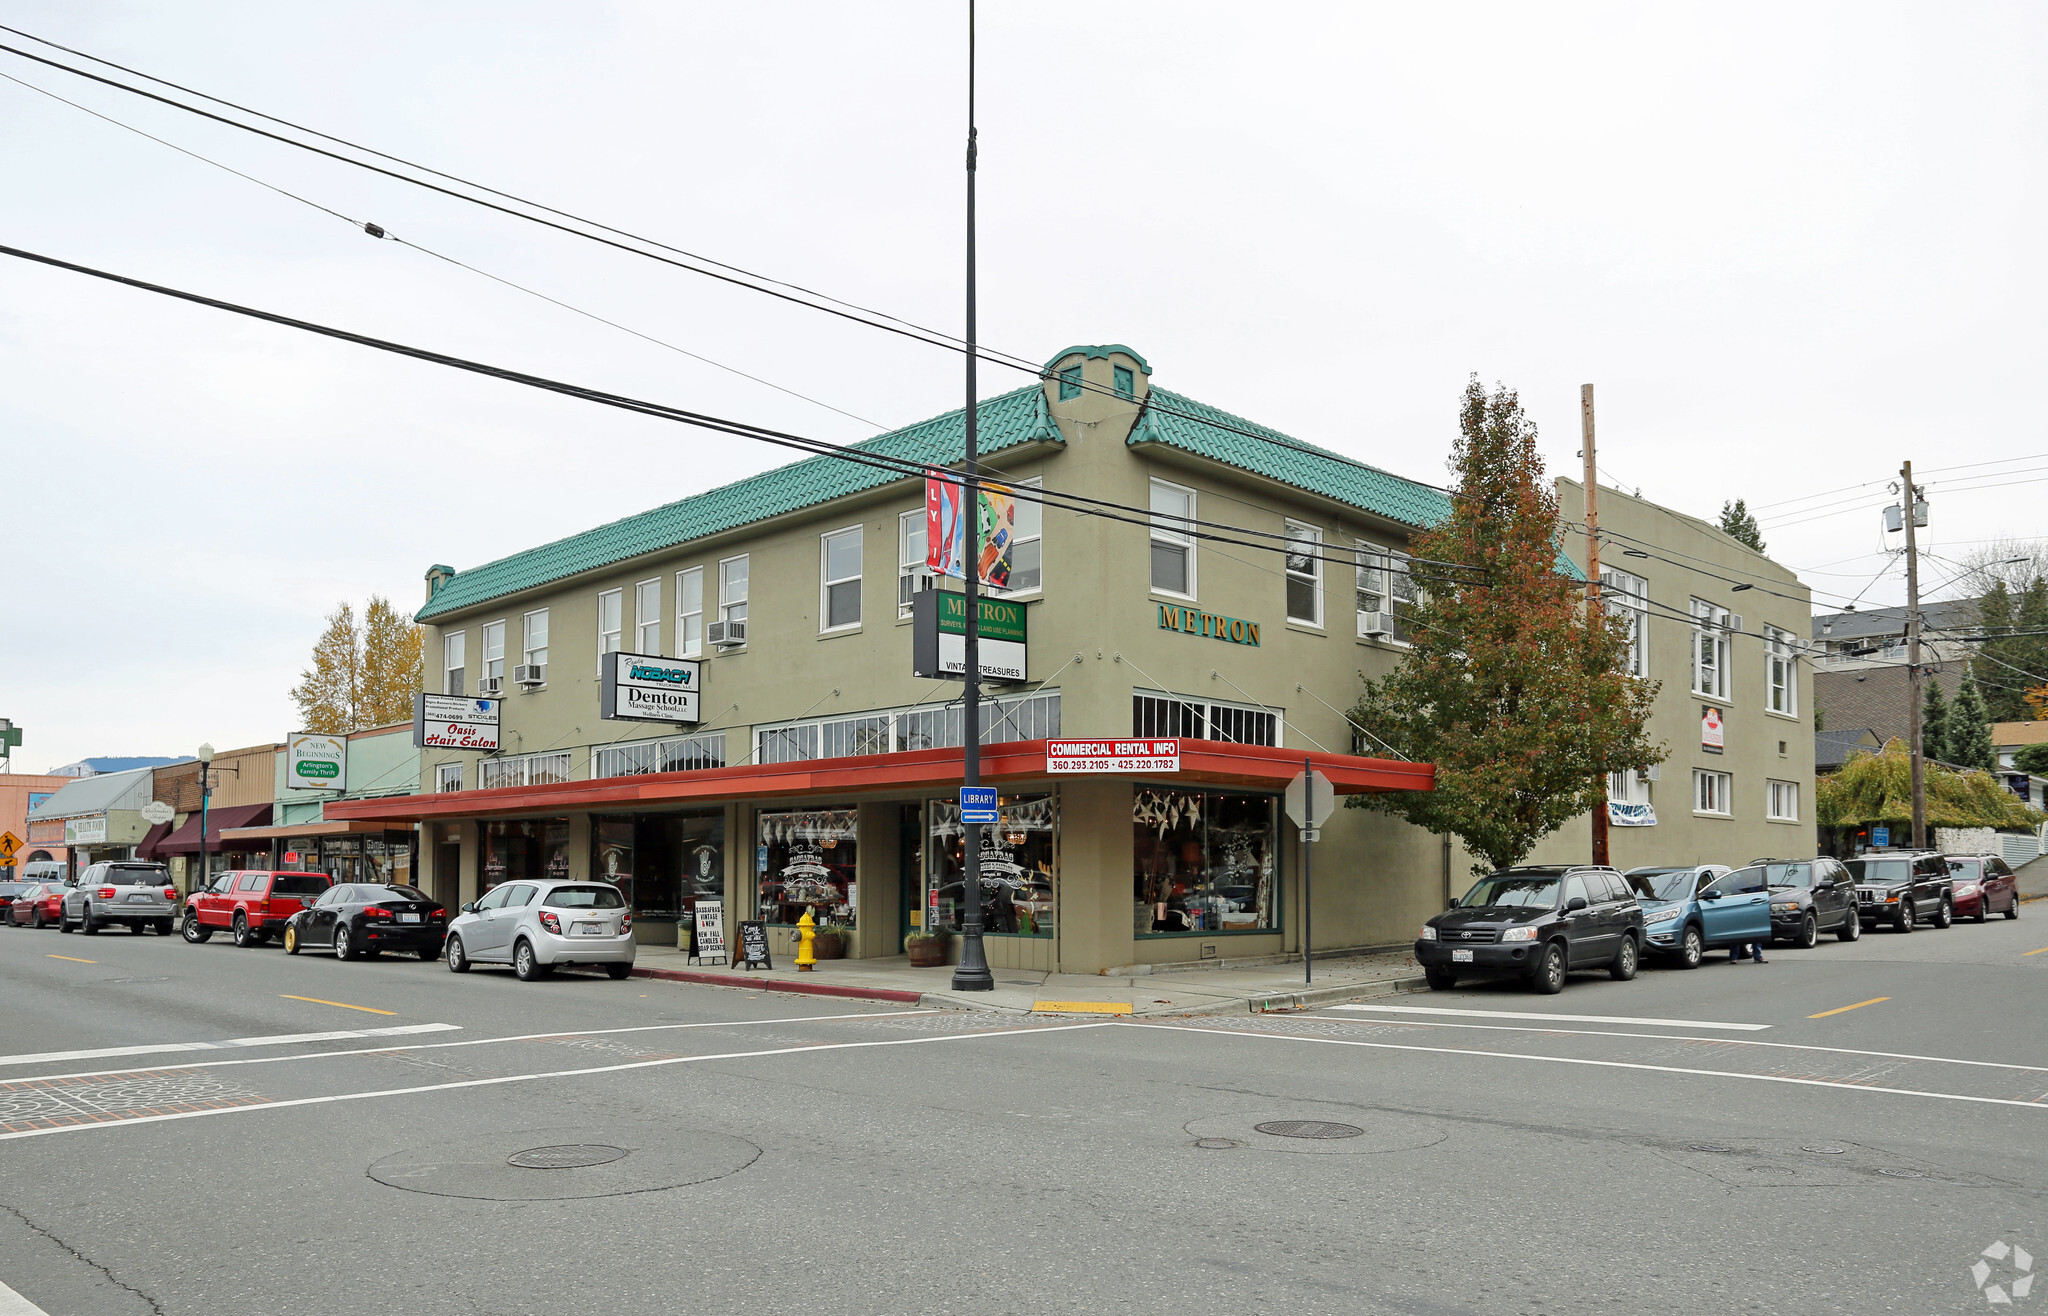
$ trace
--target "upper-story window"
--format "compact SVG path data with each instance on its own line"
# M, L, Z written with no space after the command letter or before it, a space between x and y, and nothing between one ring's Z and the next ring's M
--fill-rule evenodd
M1319 528L1291 520L1285 522L1286 546L1284 560L1286 615L1290 621L1318 627L1322 626L1322 534Z
M749 556L742 555L719 562L719 620L726 622L745 621L748 612Z
M436 765L436 792L460 791L462 787L463 769L460 761Z
M1039 499L1043 486L1042 478L1036 477L1016 484L1021 495L1015 500L1009 593L1014 595L1039 591L1042 587L1042 558L1043 506Z
M1357 561L1355 591L1358 635L1408 643L1410 618L1421 593L1412 572L1410 555L1402 551L1385 549L1364 541L1357 541L1355 551Z
M1691 613L1694 619L1693 642L1693 693L1726 700L1729 696L1730 680L1728 666L1730 612L1702 599L1694 598L1691 602Z
M863 562L863 527L855 526L821 536L821 598L820 627L823 632L857 626L861 620L861 593Z
M623 603L623 591L617 589L603 592L598 597L598 656L601 667L603 655L622 649Z
M1079 364L1065 368L1058 372L1059 387L1058 396L1061 401L1071 400L1078 397L1082 391L1082 368Z
M1766 624L1763 629L1766 665L1766 688L1767 708L1773 712L1793 716L1798 714L1795 638L1792 632Z
M676 657L692 658L701 656L703 637L703 588L704 572L702 567L695 567L676 573L676 593L678 620Z
M1135 373L1131 368L1123 366L1113 366L1114 391L1119 398L1135 399Z
M506 622L501 620L484 624L481 629L481 659L480 678L501 681L505 674L504 669Z
M443 694L453 696L465 695L465 665L466 631L455 631L444 634L444 681Z
M548 660L548 639L549 617L547 608L525 613L523 620L524 641L523 648L525 665L544 668Z
M661 655L662 616L660 594L660 577L640 582L635 586L635 652L648 655Z
M1196 495L1194 490L1154 478L1150 483L1150 578L1152 591L1193 598L1196 591L1196 570L1193 523L1196 513Z
M1603 567L1601 572L1602 600L1608 615L1622 619L1627 628L1629 648L1624 657L1624 666L1629 675L1647 677L1647 641L1648 583L1646 579L1621 570Z
M911 616L912 600L921 574L928 571L926 513L921 509L902 514L899 520L899 537L898 613L901 618Z

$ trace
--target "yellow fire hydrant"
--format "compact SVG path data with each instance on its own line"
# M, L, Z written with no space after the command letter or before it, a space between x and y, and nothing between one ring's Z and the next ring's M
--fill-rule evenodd
M811 911L807 908L800 918L797 926L800 942L795 964L798 971L813 971L816 961L813 951L813 943L815 939L815 922Z

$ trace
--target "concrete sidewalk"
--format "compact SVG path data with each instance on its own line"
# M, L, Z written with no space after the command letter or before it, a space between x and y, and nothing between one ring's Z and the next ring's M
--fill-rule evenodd
M1021 1014L1028 1013L1165 1015L1248 1014L1318 1005L1422 988L1421 971L1408 951L1394 951L1316 960L1312 984L1304 987L1301 963L1206 968L1163 966L1140 976L1059 974L1013 969L995 969L996 989L989 992L956 993L950 989L952 968L911 968L906 957L821 961L814 972L800 973L780 961L775 969L753 971L688 963L685 954L670 948L642 945L638 951L635 975L718 986Z
M2019 894L2024 901L2048 897L2048 854L2015 868Z

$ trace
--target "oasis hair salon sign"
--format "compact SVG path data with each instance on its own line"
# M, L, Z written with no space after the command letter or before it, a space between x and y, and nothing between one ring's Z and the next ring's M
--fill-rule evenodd
M499 749L500 731L500 701L420 693L416 697L413 742L416 748L454 749L490 752Z
M601 671L601 717L605 719L694 724L700 721L701 661L673 659L615 651L604 655Z

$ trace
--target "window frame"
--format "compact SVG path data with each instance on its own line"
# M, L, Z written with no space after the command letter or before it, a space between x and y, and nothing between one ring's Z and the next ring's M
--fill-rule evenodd
M1043 557L1044 507L1041 501L1017 499L1015 503L1016 515L1020 518L1028 514L1037 517L1037 529L1028 535L1019 530L1012 536L1011 547L1012 579L1016 577L1016 566L1019 550L1027 544L1038 545L1038 582L1028 587L991 591L995 596L1008 599L1035 597L1043 592L1044 574ZM1034 490L1034 494L1043 495L1043 475L1011 482L1013 488Z
M443 632L443 695L462 696L466 694L466 629Z
M1083 390L1083 368L1079 363L1068 367L1057 372L1058 401L1069 401L1079 397Z
M718 563L718 620L722 622L749 620L749 609L751 574L750 554L744 553L720 559ZM729 568L736 563L742 564L745 575L738 599L728 599ZM737 616L732 612L735 608L739 610Z
M909 587L918 574L929 572L928 530L925 509L921 506L916 510L899 514L897 541L898 573L897 596L897 617L905 620L913 615L912 597L916 591ZM920 545L914 560L910 557L909 542L913 525Z
M676 634L677 648L674 656L681 658L698 658L702 656L704 637L703 633L704 621L704 566L698 566L677 571L675 575L676 606L678 623ZM690 621L694 618L696 622L693 635ZM685 579L695 577L686 587ZM693 609L686 606L692 602L696 605Z
M1799 717L1797 658L1794 633L1767 623L1763 625L1765 669L1765 707L1767 712L1790 718Z
M1306 581L1310 591L1312 617L1304 618L1294 615L1291 590L1285 592L1283 598L1283 613L1288 623L1320 630L1324 628L1323 551L1323 533L1320 527L1290 518L1284 518L1283 578L1287 587ZM1291 560L1295 555L1291 550L1294 544L1312 544L1313 551L1307 554L1309 570L1305 573L1296 569Z
M460 761L436 764L435 793L460 792L463 788L463 765Z
M818 620L819 634L826 635L847 633L861 629L864 610L865 527L860 522L821 533L819 537L820 590ZM855 536L858 568L851 576L835 577L830 576L830 561L834 540ZM832 619L832 590L849 584L853 586L853 620L834 623Z
M1366 613L1384 611L1395 619L1391 636L1364 636L1362 620L1357 627L1358 637L1406 647L1411 644L1401 605L1414 605L1423 594L1411 570L1412 555L1406 550L1387 547L1365 539L1355 539L1354 607L1356 616L1362 618ZM1369 609L1357 606L1358 597L1370 596L1379 600L1379 607Z
M601 674L605 654L622 650L624 619L624 587L599 592L597 599L596 639L597 643L597 670ZM608 605L611 612L611 629L606 628Z
M1767 821L1791 823L1799 823L1800 783L1781 779L1766 779L1765 817ZM1789 814L1780 810L1781 796L1789 798L1791 806Z
M1732 818L1732 774L1711 769L1693 768L1693 813L1697 816L1720 818ZM1719 802L1720 808L1704 807L1709 802ZM1717 801L1709 801L1710 794L1719 796ZM1714 791L1705 790L1711 785Z
M549 648L550 630L549 608L545 607L525 612L522 617L522 645L523 665L546 667ZM541 618L540 625L542 643L537 646L533 644L534 622L535 617ZM536 652L542 656L541 663L533 663L533 656Z
M1693 617L1691 667L1692 692L1695 696L1725 702L1730 699L1731 681L1729 662L1731 647L1729 626L1732 615L1730 610L1694 596L1689 608ZM1711 685L1702 679L1711 671L1713 680Z
M1165 597L1192 601L1198 598L1196 542L1192 534L1193 523L1198 516L1198 491L1152 475L1148 487L1148 551L1147 556L1149 593ZM1161 543L1184 553L1186 593L1179 592L1161 587L1154 578L1152 568L1152 549ZM1153 499L1162 489L1186 496L1184 512L1165 515L1152 508ZM1177 530L1161 524L1162 515L1168 520L1184 522L1186 528Z
M482 624L481 629L480 660L479 679L494 679L502 682L505 676L504 669L508 619L502 618L496 621ZM494 632L497 645L497 654L494 659L491 655L491 643Z
M1601 572L1601 601L1608 615L1624 619L1629 629L1628 670L1630 675L1645 679L1649 676L1647 634L1649 583L1646 578L1621 569L1603 565Z
M1119 365L1112 365L1113 391L1118 398L1135 401L1136 371L1130 367Z
M638 582L634 585L635 604L634 613L635 647L634 652L654 656L662 656L661 628L663 621L661 594L662 577L658 575ZM647 592L651 586L653 597L652 607L643 609Z

